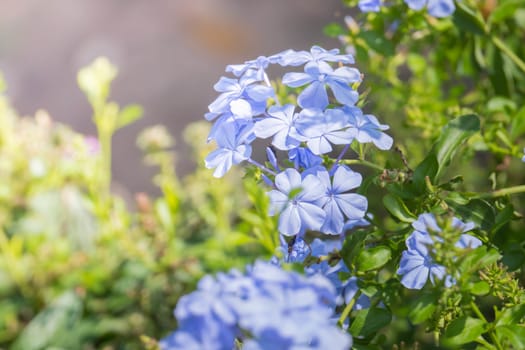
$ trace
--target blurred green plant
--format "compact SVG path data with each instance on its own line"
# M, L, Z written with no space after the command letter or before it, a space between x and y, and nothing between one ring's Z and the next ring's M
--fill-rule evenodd
M128 203L110 191L111 179L111 138L116 131L140 118L143 109L134 104L121 109L115 102L109 102L110 84L116 76L117 70L106 58L100 58L78 72L78 83L93 108L93 119L98 131L97 137L82 135L61 124L54 122L46 112L38 111L34 117L18 117L5 95L0 96L0 347L29 350L46 349L142 349L141 336L159 338L175 326L172 311L179 296L191 289L203 273L242 265L255 253L259 254L264 248L252 239L254 232L247 223L259 217L243 218L246 208L253 206L242 193L243 182L238 172L218 183L202 165L207 146L201 142L209 130L198 124L189 127L185 132L197 164L197 170L183 179L176 177L175 167L174 140L164 127L154 126L142 132L137 141L144 153L146 163L159 167L153 181L162 190L162 196L153 199L145 193L137 193L134 204ZM0 93L6 89L0 75ZM265 245L267 252L274 246Z

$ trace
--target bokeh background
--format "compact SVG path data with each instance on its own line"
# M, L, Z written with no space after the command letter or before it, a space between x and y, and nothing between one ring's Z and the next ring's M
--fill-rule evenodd
M306 49L315 44L330 48L339 46L338 42L323 35L323 27L330 22L342 22L346 11L339 0L76 0L0 0L0 67L9 85L8 94L17 110L24 115L32 115L38 108L46 109L55 120L72 125L76 130L88 134L95 134L95 128L91 121L90 107L76 84L76 71L98 56L105 55L119 67L119 76L113 85L112 98L121 104L138 103L144 107L145 114L142 120L117 132L114 141L114 179L120 192L155 191L149 181L153 172L143 164L135 142L138 132L145 127L159 123L165 124L177 139L178 173L187 173L192 167L191 161L183 156L188 153L180 137L185 126L192 121L200 120L207 110L207 106L216 96L212 86L223 73L226 64L237 63L263 55L270 55L289 48Z

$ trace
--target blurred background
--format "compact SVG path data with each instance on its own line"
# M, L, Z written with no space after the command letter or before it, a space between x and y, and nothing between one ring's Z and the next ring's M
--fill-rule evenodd
M191 170L191 160L184 157L187 150L180 137L182 130L191 121L201 120L209 104L216 96L212 86L224 72L225 65L276 53L289 48L300 50L318 44L327 48L339 47L338 42L323 35L323 26L332 21L342 22L345 14L340 0L154 0L0 0L0 67L8 83L8 94L20 114L31 115L39 108L46 109L55 120L69 124L82 133L95 134L95 128L91 121L91 111L87 101L76 85L76 72L99 55L107 56L119 69L119 75L113 86L112 99L121 104L138 103L144 107L145 114L142 120L116 133L114 140L114 179L120 189L130 193L155 190L149 182L153 170L143 165L140 152L135 145L136 134L145 127L159 123L166 124L177 140L178 172L184 174Z

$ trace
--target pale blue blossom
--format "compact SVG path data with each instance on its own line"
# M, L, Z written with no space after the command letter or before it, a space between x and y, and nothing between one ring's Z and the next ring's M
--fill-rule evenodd
M307 175L303 178L297 170L293 169L287 169L275 176L275 185L276 189L269 192L270 202L270 215L279 214L279 219L278 228L280 233L287 236L292 236L310 230L316 230L320 229L324 222L326 217L326 213L317 203L324 195L324 187L318 178L313 175Z
M406 288L413 289L422 289L429 278L433 285L438 280L445 280L445 286L449 287L455 283L454 277L447 274L445 267L435 262L432 256L434 252L432 247L436 241L442 241L438 234L443 230L438 224L434 215L430 213L424 213L419 216L417 220L412 223L412 227L415 229L406 241L407 250L403 251L399 268L396 274L402 275L401 282ZM463 233L459 239L455 246L461 249L473 249L479 247L482 243L479 239L469 234ZM475 228L473 223L465 223L454 216L451 223L453 228L466 232Z
M339 109L329 109L324 112L318 109L307 109L302 112L303 117L296 122L296 131L302 136L301 141L304 141L310 150L316 155L328 153L332 151L332 144L338 145L349 144L352 142L355 133L349 128L348 119L344 112Z
M283 66L298 66L310 63L318 64L322 62L339 62L345 64L353 64L354 60L352 56L347 54L340 55L338 49L326 50L318 46L313 46L309 52L305 51L300 51L288 50L281 53L279 55L278 63Z
M288 150L299 146L300 144L299 136L295 128L295 122L300 115L295 113L295 106L290 104L283 106L273 106L269 108L268 115L256 122L254 129L255 135L260 138L265 138L272 137L272 144L277 148L281 150Z
M357 69L348 67L341 67L334 70L330 65L324 62L317 63L319 64L308 63L304 69L304 73L296 72L286 73L283 77L282 82L286 85L295 88L309 85L298 95L298 104L303 108L315 108L324 109L329 103L328 95L326 90L326 86L330 87L336 100L340 103L346 105L352 105L356 103L358 98L358 93L349 85L361 81L361 74Z
M329 281L321 275L306 277L290 271L285 271L273 264L259 261L252 266L248 266L244 274L236 270L219 274L214 278L206 275L199 283L197 291L182 297L177 305L175 312L179 325L178 329L160 342L160 349L165 350L177 350L188 349L233 350L236 339L241 343L243 349L280 349L284 350L303 349L323 349L346 350L351 347L352 340L349 334L339 329L333 320L334 310L335 289Z
M230 122L231 123L226 123L221 126L215 136L218 149L210 153L205 160L205 166L210 169L215 169L213 176L216 177L222 177L234 164L238 164L250 157L252 149L250 145L245 144L246 139L250 133L243 132L243 130L239 130L235 124Z
M359 9L363 12L379 12L381 7L381 0L360 0L358 4Z

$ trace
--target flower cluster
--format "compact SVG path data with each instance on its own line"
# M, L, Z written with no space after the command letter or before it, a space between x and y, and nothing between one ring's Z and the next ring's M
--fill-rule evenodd
M178 349L191 350L232 350L239 341L244 350L281 349L348 349L353 341L349 335L338 328L331 318L334 310L335 291L329 280L318 274L308 277L284 270L273 264L259 261L247 269L245 274L235 270L212 277L207 275L200 282L196 291L181 298L174 312L179 324L178 330L162 340L160 344L162 350L174 350Z
M397 273L403 276L401 282L406 288L413 289L422 289L429 278L434 285L436 280L444 280L447 287L451 286L454 282L453 276L448 275L445 267L435 262L432 256L433 252L432 247L436 241L441 241L439 235L443 230L438 224L434 215L430 213L426 213L420 215L416 221L412 223L412 227L415 229L406 241L407 250L403 251L399 269ZM462 234L454 246L461 249L472 248L478 248L483 243L477 238L468 234ZM459 231L464 232L471 231L474 227L473 223L465 223L453 216L451 224L452 228Z
M274 188L268 194L271 200L271 215L279 214L279 233L289 236L302 235L308 230L316 230L328 234L342 234L346 221L363 219L368 203L364 196L349 192L361 185L362 176L341 163L352 142L373 144L384 151L392 146L393 139L384 132L389 126L381 124L374 116L364 114L356 105L358 94L354 87L361 82L361 73L356 69L345 65L353 63L352 55L341 55L337 49L329 51L314 45L309 52L289 50L267 57L262 57L237 65L229 65L225 71L231 72L236 78L222 77L215 86L215 90L222 93L210 104L206 119L215 121L208 139L215 140L218 148L206 157L206 167L215 169L214 176L221 177L234 165L245 161L262 169L265 182ZM282 83L296 93L297 104L282 104L267 74L267 70L272 63L285 67L303 66L303 72L287 72L281 79ZM269 139L270 145L267 149L268 166L263 165L252 158L252 142L257 139ZM345 145L335 160L326 156L338 145Z
M453 14L455 10L454 0L404 0L405 3L413 10L419 11L426 7L428 12L431 16L440 18L449 16ZM379 12L382 5L383 0L360 0L358 4L361 11L366 12Z
M292 244L288 244L281 235L281 247L284 262L303 263L308 257L323 258L321 261L309 265L305 267L305 274L308 276L321 275L326 277L332 284L336 291L336 297L335 301L336 305L348 304L355 296L359 289L357 284L358 280L356 277L351 277L341 280L341 273L349 275L350 272L342 260L338 260L336 264L330 264L326 258L332 253L339 252L342 248L343 239L322 240L316 237L309 246L304 239L300 237L296 238ZM364 295L360 295L357 299L353 308L357 310L369 307L370 303L370 299ZM369 224L366 220L359 220L359 222L355 222L353 226L365 226Z

